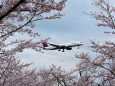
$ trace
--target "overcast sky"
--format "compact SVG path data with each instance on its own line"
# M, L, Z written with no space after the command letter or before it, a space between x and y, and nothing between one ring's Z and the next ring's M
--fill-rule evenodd
M41 39L43 39L48 37L52 38L47 42L58 44L62 44L64 43L80 41L84 43L84 45L80 47L79 51L76 46L73 50L70 51L60 52L56 50L52 51L47 51L43 50L44 53L40 53L33 51L29 49L30 50L26 50L19 56L22 56L21 60L26 63L33 62L33 66L35 67L39 66L43 66L47 67L51 65L51 64L55 64L62 67L67 70L75 67L75 64L78 62L76 58L75 59L75 54L83 51L84 52L90 52L87 50L90 50L89 45L90 47L90 40L102 41L106 40L110 40L115 41L113 36L112 35L108 35L104 34L104 30L105 31L108 29L101 27L97 27L96 24L97 21L91 17L81 12L83 11L88 12L95 11L96 7L92 5L92 1L94 0L68 0L66 4L66 6L62 12L64 15L61 19L51 20L45 20L37 22L36 25L35 30L39 32L40 35L41 33Z

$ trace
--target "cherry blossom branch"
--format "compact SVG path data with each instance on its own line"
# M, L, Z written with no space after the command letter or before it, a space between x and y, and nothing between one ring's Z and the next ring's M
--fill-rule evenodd
M99 64L95 64L93 65L99 66L107 70L112 74L113 74L115 78L115 73L109 69Z
M16 32L21 29L25 26L30 23L35 16L36 12L34 12L34 14L30 19L30 20L23 25L16 29L11 31L6 34L2 35L0 38L2 38L7 35L9 35L15 32Z
M24 2L26 1L24 0L20 0L11 8L4 14L0 16L0 21L9 14L15 10L18 6Z

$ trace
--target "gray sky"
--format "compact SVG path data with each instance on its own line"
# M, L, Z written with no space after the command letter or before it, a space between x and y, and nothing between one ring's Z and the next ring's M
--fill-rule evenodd
M90 52L89 49L90 51L89 45L90 47L90 40L102 41L106 40L110 40L115 41L115 40L113 37L113 35L108 35L104 34L104 30L105 31L108 29L101 27L97 27L96 24L97 21L91 17L83 13L82 12L82 11L89 12L94 11L96 10L95 6L92 5L93 0L68 0L66 4L66 6L62 12L65 16L64 15L61 19L51 20L45 20L37 22L36 25L35 30L39 32L40 35L41 33L41 39L44 38L50 37L51 38L48 42L54 43L57 44L61 44L65 43L72 42L80 41L84 43L84 44L78 51L77 47L73 48L74 49L70 51L60 52L56 50L54 51L48 51L42 50L45 52L43 53L39 53L35 51L30 50L26 50L19 56L22 56L21 60L26 63L33 62L33 66L45 66L47 67L51 65L51 64L55 64L59 66L59 65L63 67L63 68L67 70L75 67L75 64L78 62L76 58L75 59L75 54L81 52Z

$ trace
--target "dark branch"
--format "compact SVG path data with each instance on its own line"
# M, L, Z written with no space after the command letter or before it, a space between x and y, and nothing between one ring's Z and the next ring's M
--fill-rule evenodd
M11 31L6 34L2 35L0 38L4 37L5 36L13 33L19 30L31 22L34 17L36 13L36 11L33 16L32 16L30 20L23 25L16 29Z
M26 0L19 0L19 2L18 2L11 8L7 11L4 15L0 16L0 20L1 20L5 17L12 12L21 4Z

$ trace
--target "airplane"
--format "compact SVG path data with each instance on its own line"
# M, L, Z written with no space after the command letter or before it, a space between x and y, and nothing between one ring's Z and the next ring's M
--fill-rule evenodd
M61 48L63 53L65 49L68 50L72 50L72 47L78 46L78 50L80 45L81 46L84 44L81 42L76 42L64 44L57 45L57 44L48 43L45 41L42 42L43 47L41 47L45 50L57 50L58 48L58 51L61 51ZM50 45L50 46L49 47L49 45Z

